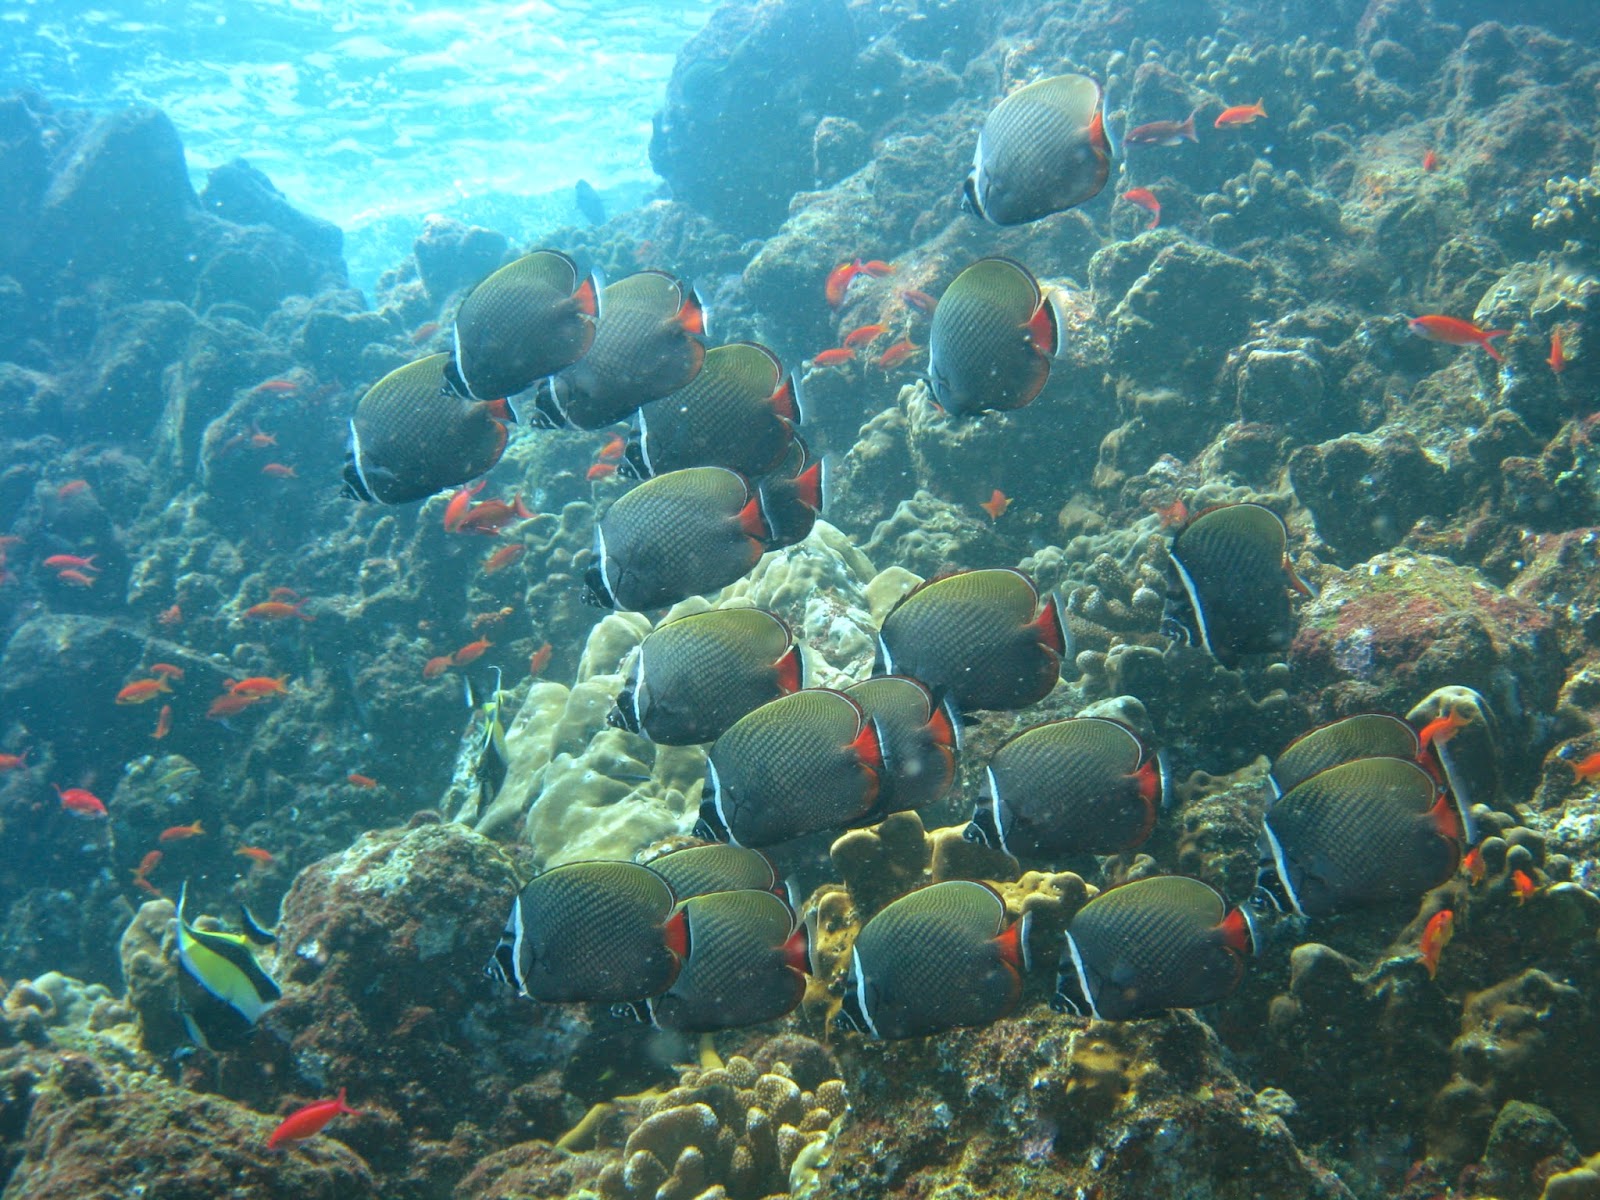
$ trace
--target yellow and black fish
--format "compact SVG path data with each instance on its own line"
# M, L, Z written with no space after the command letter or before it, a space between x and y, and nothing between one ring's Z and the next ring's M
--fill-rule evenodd
M924 809L946 797L954 783L960 746L960 718L950 701L937 701L928 686L906 675L882 675L845 687L844 693L857 701L878 725L882 738L887 783L873 816L885 816L890 812Z
M499 462L508 438L507 422L516 418L505 400L487 402L462 396L447 380L448 354L425 357L388 373L363 395L349 424L349 441L343 477L347 497L397 505L420 499L480 476Z
M1044 389L1060 339L1060 322L1055 307L1027 268L1009 259L994 257L979 260L961 272L937 302L929 335L929 383L935 400L947 412L958 415L1019 409L1031 403Z
M1008 95L987 115L979 133L972 170L964 184L964 207L997 226L1022 224L1073 208L1098 195L1107 181L1116 154L1105 127L1101 84L1083 75L1067 74L1038 80Z
M1041 724L1018 733L1000 746L988 765L983 793L967 831L967 839L995 844L1018 858L1047 857L1055 861L1077 854L1114 854L1143 844L1154 828L1162 791L1161 777L1152 755L1130 729L1116 721L1095 717L1080 717Z
M626 862L594 861L557 866L532 879L514 900L508 922L485 974L516 989L519 995L539 1001L624 1003L642 1001L666 991L676 979L687 950L686 924L667 881L649 868Z
M259 963L254 947L276 941L244 910L244 933L195 929L185 918L187 883L183 884L177 908L177 950L180 969L178 979L182 1018L193 1041L207 1048L221 1048L242 1043L271 1005L281 998L281 988Z
M1223 1000L1236 988L1255 945L1253 930L1243 910L1230 907L1223 896L1202 881L1176 876L1158 876L1136 880L1101 893L1074 915L1065 937L1053 1007L1058 1011L1104 1020L1129 1020L1154 1016L1173 1008L1193 1008Z
M582 274L569 256L554 250L537 250L501 268L479 283L461 303L454 325L452 374L465 395L486 401L511 397L581 358L592 348L600 309L595 279Z
M990 885L972 881L945 881L920 888L893 901L870 919L854 940L841 1017L842 1023L874 1038L895 1039L932 1035L955 1028L989 1024L1012 1013L1020 1000L1026 960L1027 918L1007 927L1005 902Z
M704 311L694 290L663 271L643 271L619 280L604 288L601 317L588 353L542 383L536 398L534 423L550 428L599 429L629 417L643 405L678 391L696 378L706 357Z
M722 466L753 478L779 468L795 439L795 427L804 420L797 385L770 350L755 343L736 343L709 349L699 375L684 389L639 408L636 430L625 449L626 472L640 479L691 466Z
M1274 760L1269 777L1276 795L1280 796L1326 768L1363 758L1390 757L1416 761L1421 749L1416 731L1404 721L1386 714L1369 713L1350 716L1312 729L1292 742Z
M1002 568L958 571L926 581L906 595L885 618L879 632L875 673L908 674L951 699L961 711L1020 708L1044 698L1056 684L1068 646L1066 628L1057 599L1052 594L1041 603L1037 588L1028 576L1017 570Z
M1264 854L1252 902L1301 916L1319 917L1369 904L1413 899L1451 878L1461 861L1461 821L1449 797L1440 794L1431 775L1415 762L1394 758L1365 758L1324 769L1285 793L1266 813L1263 836Z
M853 698L833 689L813 688L775 699L741 718L712 744L708 756L708 772L697 835L751 847L766 847L809 834L859 824L873 812L884 784L884 763L879 728Z
M645 637L634 657L631 672L607 722L668 746L712 742L740 717L769 701L801 689L804 681L804 657L787 624L774 614L756 608L728 608L693 614L665 623Z

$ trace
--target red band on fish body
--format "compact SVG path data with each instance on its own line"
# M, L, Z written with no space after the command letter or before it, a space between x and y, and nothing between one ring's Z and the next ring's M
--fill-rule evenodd
M666 946L681 962L687 959L690 949L690 937L687 913L680 909L669 918L664 927L665 941Z
M774 664L780 689L785 693L792 693L803 688L804 662L800 647L796 644Z
M884 757L877 722L869 720L851 744L860 762L877 774L884 769Z

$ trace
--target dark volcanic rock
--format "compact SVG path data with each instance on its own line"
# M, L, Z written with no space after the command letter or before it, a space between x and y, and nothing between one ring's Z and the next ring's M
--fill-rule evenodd
M508 239L499 232L478 226L469 226L449 218L433 218L428 221L413 247L418 273L429 297L437 306L459 289L475 285L499 267L507 255Z
M338 282L343 282L342 231L331 222L302 213L293 207L265 174L251 167L243 160L235 160L211 171L206 187L198 199L204 208L225 220L240 225L268 225L290 236L314 257L338 268Z
M1442 515L1448 507L1445 469L1426 453L1412 432L1392 429L1380 435L1350 435L1317 445L1300 447L1290 458L1290 471L1296 494L1311 512L1319 535L1346 561L1360 560L1396 545L1422 515Z

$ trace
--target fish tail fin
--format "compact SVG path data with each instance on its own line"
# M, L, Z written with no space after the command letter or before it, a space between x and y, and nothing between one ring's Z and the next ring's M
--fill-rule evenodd
M685 331L698 336L706 336L707 320L706 310L696 290L691 286L687 290L682 303L676 315L676 320Z
M1259 116L1264 118L1270 116L1264 106L1264 97L1258 97L1255 108Z
M869 719L864 723L860 732L850 745L861 762L877 773L882 773L885 769L885 759L880 728L876 719Z
M1507 336L1512 332L1507 329L1484 331L1481 336L1481 345L1491 358L1498 362L1504 362L1504 355L1498 348L1493 345L1490 339Z
M529 509L524 501L520 492L515 495L513 506L513 510L517 516L523 519L530 519L536 515L535 512Z
M1196 107L1179 127L1177 131L1180 136L1194 143L1198 143L1195 125L1196 116L1200 112L1200 108Z
M806 423L804 405L799 379L792 373L785 377L769 399L768 404L777 415L796 425Z
M780 688L787 694L800 690L804 687L805 667L804 656L800 645L797 641L775 664Z
M754 495L740 511L737 518L740 530L750 537L764 544L775 535L764 514L760 495Z
M798 475L794 481L796 495L806 506L819 513L823 510L825 504L827 477L824 459L820 459Z
M1053 592L1047 594L1040 612L1030 626L1038 633L1040 642L1064 657L1068 654L1070 644L1067 627L1059 596Z
M1429 821L1439 833L1457 843L1463 842L1465 835L1465 831L1458 808L1449 795L1441 793L1427 815Z
M1045 358L1053 358L1059 348L1061 329L1061 321L1052 292L1041 299L1041 303L1029 320L1025 328L1034 348Z

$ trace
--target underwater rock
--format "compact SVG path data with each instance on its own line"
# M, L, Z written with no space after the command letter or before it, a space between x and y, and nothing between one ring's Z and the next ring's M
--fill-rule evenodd
M474 286L501 266L507 257L509 242L503 234L478 226L469 226L449 218L433 216L426 221L422 232L413 243L417 272L430 300L437 307L457 291Z
M1505 1200L1532 1200L1541 1193L1540 1182L1556 1171L1579 1164L1581 1158L1568 1132L1552 1113L1537 1105L1515 1100L1503 1105L1492 1125L1483 1157L1482 1186Z
M183 357L186 342L196 323L192 311L177 302L150 300L116 309L100 326L90 351L91 377L82 385L81 399L64 414L79 433L88 436L106 436L114 433L137 440L152 432L166 402L163 377L169 364Z
M237 225L267 225L293 239L317 265L320 275L308 290L342 286L347 282L342 258L343 234L336 224L296 210L264 173L252 167L242 158L210 170L206 186L198 198L202 207L227 221Z
M1452 509L1445 468L1428 455L1412 432L1402 429L1387 429L1371 435L1347 435L1319 445L1301 447L1290 456L1289 467L1296 496L1311 511L1318 533L1345 562L1357 561L1394 548L1423 515L1448 516Z

